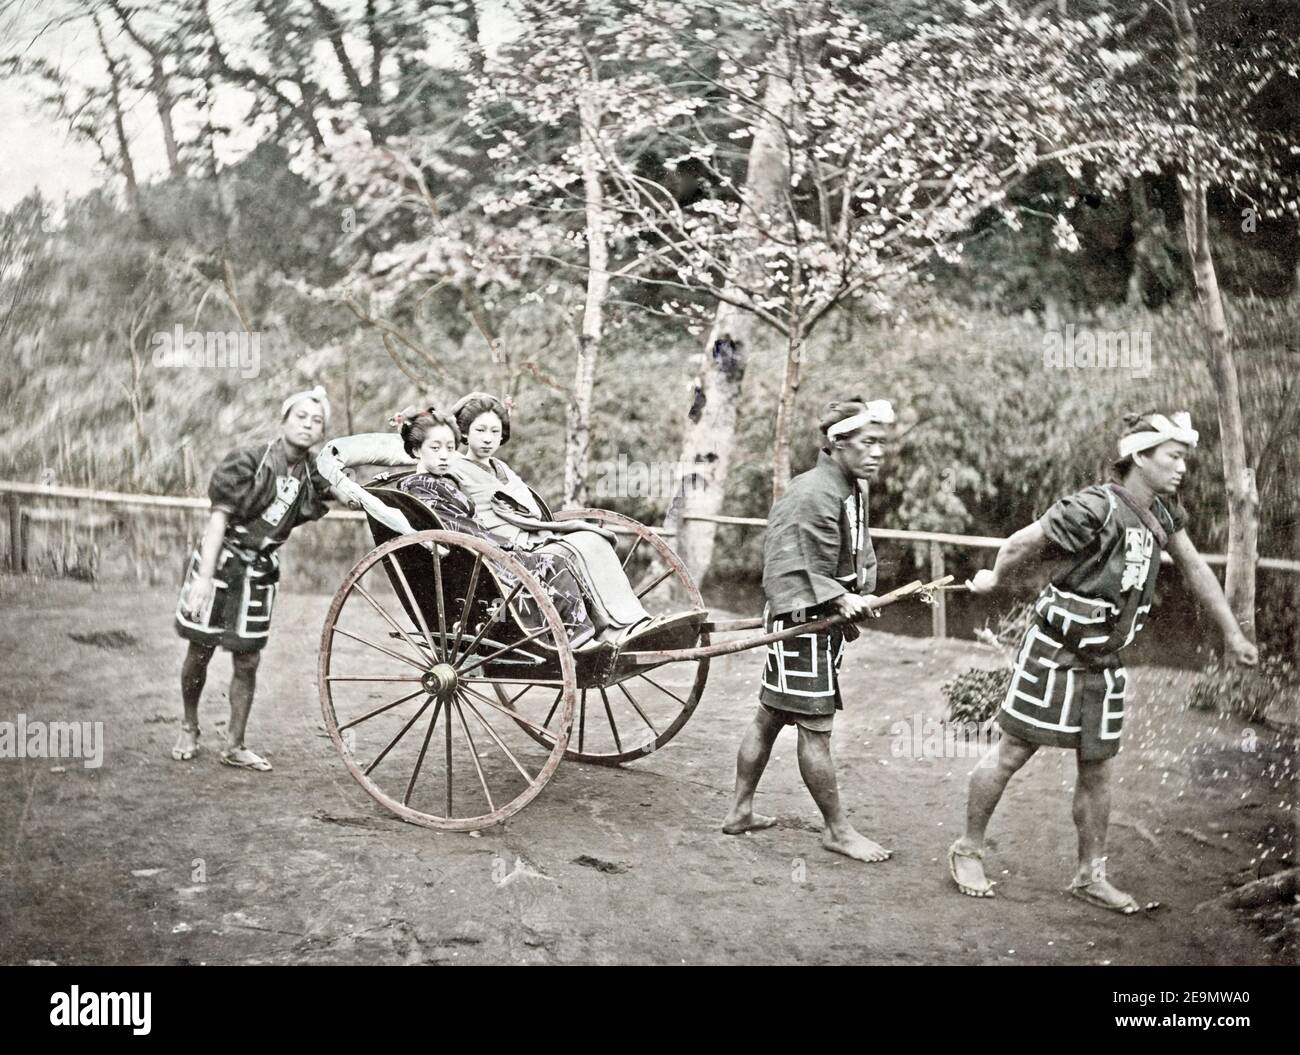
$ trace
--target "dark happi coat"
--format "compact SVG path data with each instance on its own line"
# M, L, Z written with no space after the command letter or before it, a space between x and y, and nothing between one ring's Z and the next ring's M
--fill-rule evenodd
M867 500L863 487L845 474L828 453L822 452L814 468L794 478L770 511L764 549L765 628L772 633L831 614L830 604L847 591L866 595L876 589L877 563L867 527ZM843 626L834 626L829 632L803 634L768 646L759 700L771 709L806 715L827 715L842 707L837 676L846 635Z

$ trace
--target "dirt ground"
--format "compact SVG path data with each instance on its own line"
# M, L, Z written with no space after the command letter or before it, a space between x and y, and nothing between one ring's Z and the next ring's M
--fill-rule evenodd
M843 674L849 706L836 722L835 749L843 794L857 826L896 851L892 862L868 866L829 854L818 843L819 817L796 772L793 730L783 733L760 791L758 807L783 817L776 830L735 838L718 831L731 792L736 746L754 705L762 658L749 652L715 662L697 715L666 749L619 771L564 762L544 792L509 824L475 835L438 833L402 823L375 804L351 779L322 728L315 678L316 647L328 597L285 594L264 660L248 743L274 760L272 773L238 772L217 764L215 723L225 718L228 659L216 660L204 700L205 753L191 764L169 758L179 719L178 668L184 646L170 629L171 592L11 578L0 580L0 719L103 721L103 767L87 770L76 760L0 758L0 961L73 963L908 963L1255 964L1291 962L1238 915L1198 905L1294 854L1294 769L1277 735L1181 706L1188 674L1155 668L1136 669L1115 791L1110 870L1120 884L1163 907L1138 918L1122 919L1065 897L1075 847L1069 801L1074 761L1064 752L1044 751L1013 784L991 828L990 872L999 882L997 899L977 903L956 893L942 858L959 827L972 758L910 758L897 731L942 713L939 685L956 670L995 665L996 657L972 644L869 633L849 649Z

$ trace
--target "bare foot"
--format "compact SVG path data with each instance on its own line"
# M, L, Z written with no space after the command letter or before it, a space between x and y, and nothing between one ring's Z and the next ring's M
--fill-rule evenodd
M738 835L750 831L765 829L774 826L777 822L777 817L756 814L752 812L745 814L731 814L723 821L722 830L727 835Z
M960 839L949 848L948 855L950 873L959 890L969 897L990 898L994 896L993 884L987 877L984 870L982 849L967 845L964 839Z
M828 830L823 833L821 841L824 848L860 861L868 863L882 862L892 857L892 852L885 849L875 842L863 836L853 828L849 827L837 838Z

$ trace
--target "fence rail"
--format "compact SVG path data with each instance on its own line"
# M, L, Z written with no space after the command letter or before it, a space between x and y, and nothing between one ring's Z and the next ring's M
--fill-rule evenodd
M122 508L156 508L202 512L211 508L207 498L124 493L0 480L0 492L8 508L11 544L10 559L14 571L25 568L25 528L31 512L23 508L22 497L52 499L99 504ZM943 546L997 550L1005 540L1001 538L875 527L870 530L872 538L927 544L931 577L937 579L946 574ZM683 519L727 526L766 527L766 519L723 515L687 514ZM1257 560L1256 568L1300 574L1300 560L1265 557ZM937 637L946 637L946 610L943 594L939 594L932 608L932 633ZM338 520L365 520L365 513L356 510L330 509L326 518ZM1224 565L1227 559L1223 554L1201 554L1210 565ZM664 527L659 533L670 536L676 533ZM1169 564L1173 559L1165 552L1161 559Z

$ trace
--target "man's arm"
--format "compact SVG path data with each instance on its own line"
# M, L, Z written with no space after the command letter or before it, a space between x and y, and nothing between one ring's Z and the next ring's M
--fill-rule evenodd
M968 584L971 591L978 594L992 593L1014 579L1030 567L1042 561L1047 552L1049 540L1039 522L1035 521L1011 535L998 550L993 569L979 571Z
M200 547L200 564L197 577L193 581L184 602L186 612L197 615L206 605L213 592L213 580L229 518L228 510L220 508L213 508Z
M1203 608L1210 613L1223 635L1226 659L1231 663L1252 666L1258 662L1257 648L1244 635L1231 610L1217 578L1184 530L1179 530L1168 539L1168 549L1189 587Z
M360 464L395 464L389 458L396 456L392 443L385 442L396 438L383 434L368 434L354 437L345 437L327 442L316 457L316 469L329 485L334 496L350 508L363 510L370 516L398 534L411 534L414 529L404 514L371 494L344 473L344 469Z

